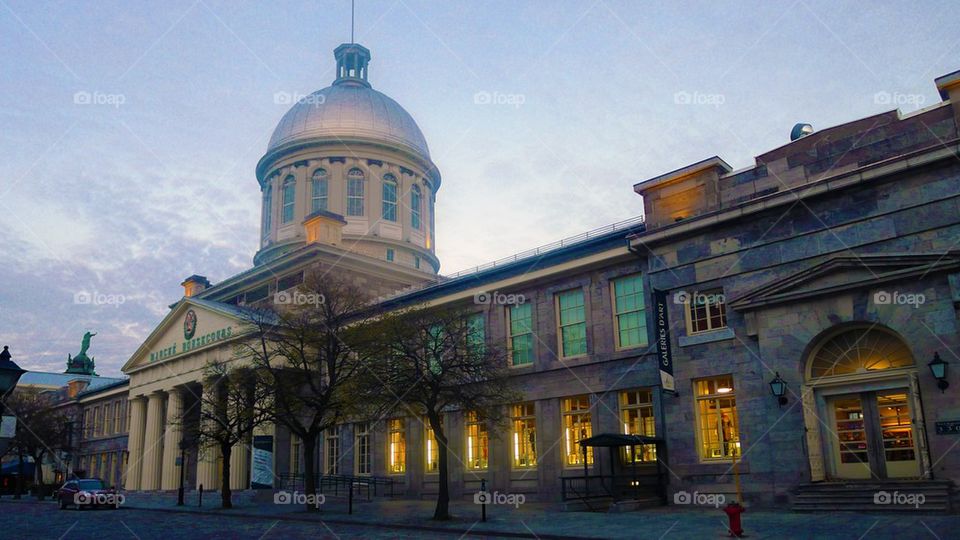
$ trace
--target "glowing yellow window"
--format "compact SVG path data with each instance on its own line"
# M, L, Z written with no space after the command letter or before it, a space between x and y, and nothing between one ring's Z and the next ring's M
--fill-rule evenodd
M592 428L590 408L590 400L588 395L562 399L562 421L564 433L564 449L565 457L564 462L566 466L583 466L583 455L578 441L592 436ZM586 448L586 455L587 464L593 464L593 448Z
M700 455L702 460L728 460L740 454L739 428L733 379L731 374L695 381L696 408Z
M388 421L388 436L389 446L388 450L389 460L389 468L388 472L392 474L401 474L405 472L406 446L405 428L403 419L392 419Z
M511 415L513 447L513 468L535 468L537 464L536 437L536 423L534 402L515 404L511 409Z

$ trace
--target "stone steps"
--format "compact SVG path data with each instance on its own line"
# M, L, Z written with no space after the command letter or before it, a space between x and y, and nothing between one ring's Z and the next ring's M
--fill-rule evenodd
M951 510L951 500L953 485L951 481L922 481L909 480L882 482L871 481L859 482L827 482L802 485L795 490L792 507L796 511L866 511L932 513L945 513Z

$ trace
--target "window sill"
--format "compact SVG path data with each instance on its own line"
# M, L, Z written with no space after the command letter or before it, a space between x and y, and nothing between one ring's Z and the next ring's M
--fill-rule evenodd
M735 338L735 333L731 328L727 327L721 329L678 337L678 343L680 347L683 347L708 343L726 340Z
M519 370L533 368L534 366L534 362L532 361L528 363L526 363L514 365L513 364L509 365L509 369L514 369Z

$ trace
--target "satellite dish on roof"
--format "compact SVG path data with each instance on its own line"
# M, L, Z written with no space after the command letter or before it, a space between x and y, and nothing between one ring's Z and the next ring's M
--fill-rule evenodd
M813 129L812 125L804 123L797 123L791 131L790 138L791 142L813 133Z

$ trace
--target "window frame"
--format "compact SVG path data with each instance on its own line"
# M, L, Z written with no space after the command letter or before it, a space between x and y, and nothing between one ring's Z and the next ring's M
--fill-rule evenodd
M354 425L354 445L356 457L354 471L357 476L371 476L373 473L373 454L371 444L372 440L370 423L366 422L361 422ZM364 473L362 464L366 465Z
M340 426L333 426L324 431L324 473L330 475L340 475L340 459L341 455L340 438Z
M381 184L381 207L381 218L387 221L395 223L398 221L399 183L397 179L393 174L388 173L383 176Z
M486 421L475 411L467 411L464 415L465 469L469 471L484 471L489 469L490 449L490 443L489 428ZM471 454L477 452L481 455L475 461L482 461L482 465L474 466L473 463L475 460L471 458ZM475 436L477 440L476 444L471 445L471 438ZM471 433L474 429L477 433Z
M402 418L393 418L387 420L387 448L386 450L388 459L387 468L387 473L391 475L406 474L406 461L407 457L406 448L406 421ZM394 442L394 435L398 437ZM399 463L396 461L399 456L400 460ZM398 445L395 449L394 443Z
M536 341L534 333L534 321L533 317L534 311L532 302L524 302L505 306L505 311L507 342L507 349L510 368L521 368L531 366L535 363L536 357L535 349L536 347ZM528 362L517 363L513 354L517 349L515 345L515 339L529 336L529 355L530 357ZM529 311L528 316L523 318L528 319L527 332L519 333L514 333L513 322L514 324L514 314L513 310L524 306Z
M286 176L282 184L281 195L282 204L281 207L281 225L286 225L294 221L296 212L295 206L296 202L296 177L291 174Z
M615 350L619 351L649 346L649 330L647 324L647 305L642 273L636 273L611 279L609 285L611 304ZM642 323L640 327L640 343L633 345L623 345L621 336L620 317L639 312ZM640 288L635 294L639 300L639 305L638 309L620 311L618 303L620 297L617 293L617 284L636 278Z
M424 427L423 435L424 449L424 474L429 475L434 475L439 474L440 448L434 431L431 427L428 419L424 419L422 423ZM431 457L436 457L435 467L431 470ZM441 423L444 421L441 417ZM431 446L434 447L431 452ZM430 444L432 441L433 445Z
M322 211L329 211L329 175L325 168L318 168L313 173L311 177L311 213Z
M561 359L569 359L583 357L589 355L589 346L587 336L587 304L586 295L582 287L575 287L554 293L554 302L556 317L556 325L558 344ZM580 297L581 303L579 307L582 311L582 320L575 322L563 324L563 310L561 306L561 297L571 293L578 293ZM568 354L564 344L564 329L582 325L583 329L583 351L576 354Z
M656 409L653 389L648 387L633 388L621 390L617 393L618 399L618 413L621 427L626 435L631 434L652 437L656 437L657 429L657 422ZM656 445L642 445L639 454L640 459L631 456L632 448L626 446L621 452L622 463L626 464L651 462L656 460ZM632 433L633 429L632 422L628 422L627 414L633 411L638 411L638 423L644 433ZM627 397L631 394L636 394L638 398L636 403L630 403ZM645 419L650 418L652 432L647 433ZM640 401L639 396L644 393L647 395L648 401ZM644 411L649 411L649 416L643 414Z
M416 230L421 230L422 224L422 193L418 184L414 183L411 187L410 195L411 213L411 227Z
M593 436L593 404L590 399L590 393L561 398L560 408L561 418L560 426L565 444L563 460L563 468L581 468L585 465L582 460L582 454L579 450L579 441ZM569 429L583 429L583 418L586 418L587 434L579 433L579 437L571 440L568 436ZM586 465L591 466L595 463L593 447L587 447ZM578 403L585 398L587 406L585 409L572 407L573 403ZM567 418L573 419L573 423L568 429ZM572 455L569 451L569 447L577 448ZM577 458L572 463L570 458L575 455ZM568 410L568 404L571 405Z
M725 297L722 288L713 288L702 291L697 291L692 294L684 305L686 328L688 336L693 335L703 334L725 329L729 327L726 311ZM705 302L705 319L708 328L699 330L695 328L694 317L694 307L702 304L696 303L698 299L704 299L709 300L710 298L719 299L719 302ZM720 306L718 315L721 321L720 326L713 326L713 321L714 315L711 314L711 306Z
M742 446L738 411L736 400L736 384L732 373L699 378L692 380L694 403L695 438L698 458L701 463L732 462L735 455L729 452L729 448L736 448L736 458L742 457ZM710 401L716 401L718 435L721 455L707 455L703 434L704 428L700 403ZM724 441L725 435L723 423L723 413L720 406L720 399L734 399L732 408L734 436L730 442ZM719 387L720 380L729 380L731 391L726 393L698 394L698 383L716 381Z
M536 406L534 401L511 404L510 413L512 450L511 455L511 470L526 470L537 469L539 462L539 458L537 450L537 429ZM521 437L532 428L533 442L528 440L521 443ZM524 465L520 463L521 452L524 458L529 458L532 452L533 463ZM530 452L522 452L528 445Z
M365 214L365 174L359 167L354 167L348 170L346 177L346 216L351 217L363 217ZM359 212L354 208L354 204L359 205ZM360 173L354 176L354 172ZM358 189L353 188L358 187Z
M263 226L262 237L265 238L269 237L272 228L273 192L273 182L274 178L270 178L265 184L262 201L262 222Z

